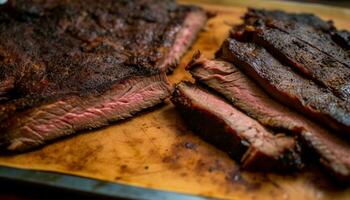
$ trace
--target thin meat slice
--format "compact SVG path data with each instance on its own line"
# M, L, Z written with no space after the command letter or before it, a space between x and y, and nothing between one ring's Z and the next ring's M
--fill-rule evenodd
M197 37L198 33L202 28L205 24L208 18L206 13L202 10L193 6L192 10L188 13L181 26L180 30L176 30L171 29L169 32L170 37L174 37L171 34L177 31L175 39L168 52L163 58L156 66L164 71L171 72L177 65L181 58Z
M81 130L90 129L108 125L110 123L133 116L135 113L158 104L170 95L171 88L164 74L155 74L147 77L137 76L124 80L111 86L109 90L99 94L82 96L76 95L56 99L53 101L18 113L14 116L8 118L3 124L6 124L6 128L2 129L2 134L0 138L0 146L9 150L24 151L44 144L48 141L64 136L69 135Z
M253 41L258 44L264 47L272 54L284 63L288 63L292 67L298 70L307 77L309 77L319 84L328 88L334 92L334 94L346 100L350 99L350 68L343 62L347 63L346 59L342 62L330 55L320 50L323 47L316 48L303 40L288 33L274 28L265 27L254 30Z
M299 110L313 118L338 131L338 133L348 136L350 132L350 105L345 101L335 96L330 92L322 88L310 80L304 78L290 69L290 68L282 64L263 48L260 47L255 44L240 42L229 37L224 43L218 52L217 57L233 63L253 79L257 81L268 93L277 99L282 103L293 107Z
M296 144L294 139L280 135L273 135L255 120L247 116L243 113L236 109L219 97L210 93L200 87L187 82L183 82L178 84L174 92L171 100L182 114L189 126L198 134L208 141L229 153L234 158L242 163L242 167L246 169L262 171L294 169L301 166L299 155L296 151Z
M209 60L196 54L187 67L190 71L192 75L197 81L206 85L222 95L236 107L265 126L277 130L284 130L294 134L300 138L316 155L319 162L334 176L340 180L345 181L350 181L350 159L348 155L350 155L350 144L347 142L338 138L335 134L331 132L275 101L269 96L255 83L244 74L233 64L220 60ZM315 158L314 153L311 157Z

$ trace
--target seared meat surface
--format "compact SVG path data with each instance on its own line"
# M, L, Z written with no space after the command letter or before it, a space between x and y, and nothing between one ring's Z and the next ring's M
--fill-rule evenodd
M331 33L333 39L337 44L341 46L346 50L349 52L350 48L350 32L346 30L341 30L339 31L337 30Z
M199 8L191 6L181 6L170 0L166 1L148 0L139 1L107 0L11 0L0 8L0 125L4 133L1 137L1 145L10 150L24 150L42 144L46 141L84 129L98 127L117 120L132 116L136 112L159 103L169 95L170 87L164 72L171 69L189 46L207 19L205 12Z
M260 9L248 8L248 10L242 18L243 18L246 24L253 24L258 20L268 20L272 19L284 22L289 22L302 24L306 25L311 26L318 30L328 31L335 28L332 22L333 21L325 21L313 14L307 13L289 13L279 10L270 10Z
M291 34L275 29L266 27L258 30L254 35L252 40L256 43L266 48L270 53L274 55L283 62L288 64L305 75L323 86L332 90L335 95L347 100L350 98L350 62L346 52L340 47L334 44L326 45L326 42L318 41L316 42L322 44L317 47L311 45L307 42L291 35ZM327 53L327 50L321 50L323 49L328 49L332 53ZM338 47L333 49L332 46ZM331 55L336 53L336 56Z

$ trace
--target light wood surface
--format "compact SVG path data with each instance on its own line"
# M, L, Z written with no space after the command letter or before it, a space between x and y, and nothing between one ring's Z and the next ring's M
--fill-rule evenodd
M104 180L157 189L173 191L220 198L245 200L252 199L265 200L263 199L308 200L319 199L346 200L350 199L350 189L335 189L332 185L316 167L311 167L302 172L293 174L269 174L240 172L239 167L226 155L198 138L185 127L182 120L172 105L168 101L162 105L141 114L134 118L97 130L83 133L67 138L46 146L41 149L24 154L0 157L0 165L59 172ZM224 0L218 1L221 5L208 4L209 0L194 0L189 2L195 3L210 11L216 12L217 16L209 20L205 30L200 35L193 47L184 57L173 75L169 77L173 84L185 79L191 80L189 74L184 71L184 67L192 55L194 51L199 50L208 57L212 56L228 33L229 28L228 24L240 23L240 17L246 10L246 6L262 7L272 9L279 8L287 11L302 12L312 12L326 19L333 19L338 27L350 29L350 10L294 3L284 3L272 1L234 1Z

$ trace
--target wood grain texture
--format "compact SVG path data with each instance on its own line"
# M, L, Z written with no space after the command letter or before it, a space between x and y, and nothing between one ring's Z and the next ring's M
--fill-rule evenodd
M198 138L185 127L183 122L171 103L167 102L165 104L144 112L132 119L117 123L105 128L83 133L61 140L37 150L24 154L8 156L0 156L0 165L59 172L145 187L221 198L247 200L251 199L268 200L272 199L301 200L325 199L343 200L350 199L350 188L336 189L332 185L316 167L311 167L302 172L293 174L268 174L241 172L235 162L226 155ZM198 4L206 9L217 13L216 17L209 20L205 30L200 34L199 38L192 48L184 57L173 75L169 77L172 83L176 83L184 79L191 80L190 75L184 71L184 67L195 51L200 50L206 57L212 57L215 52L227 35L229 28L228 24L235 24L240 22L240 17L246 10L247 6L263 7L269 9L282 8L287 11L306 12L312 12L326 19L333 19L338 27L350 29L350 10L307 5L294 3L285 3L270 1L236 1L222 0L218 2L223 5L205 4L199 2L211 3L207 0L192 0L189 2Z

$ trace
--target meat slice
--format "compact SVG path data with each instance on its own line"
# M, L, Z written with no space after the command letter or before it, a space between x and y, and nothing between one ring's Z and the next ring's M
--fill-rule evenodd
M347 52L340 46L332 40L332 36L329 34L315 29L314 27L302 24L295 23L291 22L278 21L274 20L269 20L264 24L269 27L277 29L281 31L289 34L290 36L302 41L305 43L331 57L347 66L350 69L350 58Z
M131 116L136 112L159 103L170 94L170 85L164 73L170 69L187 49L206 20L206 14L202 9L192 6L180 6L174 1L145 0L137 1L109 0L69 0L65 1L55 0L9 0L7 4L0 6L0 128L3 132L1 139L2 146L9 150L26 150L45 143L47 141L85 129L95 128Z
M229 153L232 157L241 162L243 168L253 170L264 171L294 169L301 166L299 155L296 151L296 144L294 139L281 135L273 135L256 121L233 107L218 96L212 94L200 87L187 82L183 82L178 84L174 92L171 100L181 113L190 127L203 138Z
M337 30L332 21L327 21L323 20L317 16L309 13L289 13L279 10L272 10L258 9L248 8L248 10L243 17L244 21L246 25L257 25L263 21L276 20L285 23L299 24L299 25L310 28L318 33L324 37L324 36L328 38L322 42L329 43L333 41L327 39L330 37L331 37L335 43L336 43L345 50L350 50L350 32L343 30ZM322 48L322 50L333 50L326 48ZM329 51L334 53L335 56L337 51ZM302 35L307 37L311 35L309 35ZM298 31L298 28L293 30ZM343 52L340 53L343 55ZM317 37L317 33L315 36Z
M335 28L331 21L325 21L318 17L318 16L308 13L289 13L279 10L270 10L260 9L248 8L248 10L244 16L243 17L244 20L246 24L250 24L251 25L255 23L258 19L268 20L273 19L280 21L289 22L293 22L310 26L318 30L328 31Z
M161 102L170 95L170 87L165 75L156 74L148 77L133 77L122 81L113 85L106 91L98 94L82 96L76 95L55 99L54 101L26 110L8 118L6 122L1 122L7 127L3 131L0 139L2 147L11 150L21 151L30 149L43 144L50 140L69 135L81 130L90 129L108 125L109 123L130 117L137 112L155 105Z
M344 50L340 48L332 48L331 45L325 45L314 41L318 39L310 39L310 42L308 43L296 36L274 28L265 27L254 31L253 41L258 44L264 47L272 54L279 58L282 62L287 63L292 67L298 70L303 74L311 78L316 82L328 88L334 92L334 94L346 100L350 99L350 67L345 63L349 63L349 60L345 54L338 57L343 57L343 59L337 59L331 55L327 54L325 50L319 50L324 46L331 49L327 51L334 51L338 49L340 53ZM309 43L318 43L320 47L317 49ZM311 34L307 34L310 36L301 36L303 39L312 38ZM289 31L293 33L298 31ZM324 44L328 44L325 41Z
M220 60L209 60L197 54L187 67L193 76L197 81L206 85L222 95L236 107L265 126L277 130L283 130L293 134L297 137L313 151L316 155L310 155L314 158L317 156L319 162L334 176L340 180L345 181L350 181L350 158L346 155L350 155L350 144L347 142L338 138L336 134L332 133L301 115L280 104L267 95L261 88L244 74L233 64Z
M345 101L336 97L330 92L322 88L316 84L314 82L304 78L290 69L288 66L283 65L264 49L252 43L248 43L240 42L229 37L224 43L218 52L217 57L233 63L253 79L257 81L268 93L277 99L282 103L293 107L299 110L313 118L322 122L345 136L348 136L350 132L350 105Z
M158 67L163 70L168 72L172 72L172 71L176 66L180 60L182 56L187 50L195 39L198 33L203 27L207 20L207 15L200 9L196 9L192 8L194 11L189 12L177 33L174 41L170 49L166 55L164 55L163 59L159 62ZM174 32L178 30L170 30L169 32ZM170 33L170 37L172 37L171 35Z

